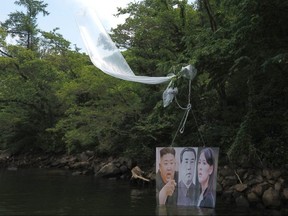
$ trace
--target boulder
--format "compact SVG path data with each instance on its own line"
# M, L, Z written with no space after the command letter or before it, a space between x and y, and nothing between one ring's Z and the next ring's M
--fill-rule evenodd
M226 177L226 176L230 176L234 175L234 173L233 169L229 168L231 167L225 166L221 169L220 168L218 172L219 174L220 175Z
M273 170L271 173L271 174L274 179L278 179L281 175L281 171L279 170Z
M224 202L228 203L232 203L234 202L233 197L233 190L224 190L221 197Z
M70 166L72 169L88 169L90 165L90 163L86 161L82 161L80 162L76 162Z
M252 192L259 196L262 196L263 192L263 188L261 184L256 184L258 185L253 186L251 190L251 192Z
M274 208L275 207L279 207L281 204L280 200L279 191L276 190L271 187L268 187L270 188L265 191L264 192L262 198L262 200L264 204L266 207L270 207Z
M265 169L263 171L263 176L267 178L265 179L269 179L268 180L272 179L272 175L270 171L271 170Z
M96 174L95 172L95 176L100 177L113 177L121 175L121 171L120 168L117 167L114 163L110 162L109 163L105 165L101 168L100 169Z
M283 185L279 182L276 182L274 186L274 188L276 191L280 191L282 186Z
M234 187L237 192L242 192L247 189L247 184L236 184Z
M258 195L253 192L251 192L247 194L247 198L249 202L254 203L256 203L260 201L260 199Z
M249 207L249 203L247 199L242 195L238 196L235 200L237 206L242 207L248 208Z
M237 184L237 178L234 174L233 176L226 176L222 182L223 189L224 188L228 188L236 184Z
M217 181L216 190L217 195L218 194L223 192L223 188L221 184L218 182Z
M288 200L288 188L284 188L282 193L284 200Z

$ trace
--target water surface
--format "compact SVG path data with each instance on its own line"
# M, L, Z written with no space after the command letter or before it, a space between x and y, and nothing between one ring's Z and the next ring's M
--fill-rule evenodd
M229 206L217 199L216 208L214 209L190 207L191 208L181 207L160 207L156 205L155 194L155 188L147 186L131 186L128 181L120 180L111 180L95 178L94 176L72 176L70 172L65 170L20 169L14 171L0 170L0 215L253 215L257 214L261 216L261 212L250 209L236 208L233 206Z

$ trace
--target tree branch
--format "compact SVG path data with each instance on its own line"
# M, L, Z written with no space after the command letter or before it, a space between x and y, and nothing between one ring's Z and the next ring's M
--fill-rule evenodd
M217 24L212 12L211 7L209 1L210 0L203 0L205 9L206 9L209 19L211 28L214 33L217 29Z
M12 58L14 57L9 54L5 52L0 49L0 51L2 54L11 58Z

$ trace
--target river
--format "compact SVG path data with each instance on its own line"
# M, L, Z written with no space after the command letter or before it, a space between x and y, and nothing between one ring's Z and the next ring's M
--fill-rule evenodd
M131 186L128 181L120 180L112 180L95 178L94 176L73 176L70 171L62 170L28 169L20 169L12 171L4 169L0 171L0 215L256 215L254 214L262 215L261 212L250 209L236 208L221 202L221 200L217 198L216 209L209 209L192 207L188 208L184 207L160 207L156 205L155 194L155 188L150 186Z

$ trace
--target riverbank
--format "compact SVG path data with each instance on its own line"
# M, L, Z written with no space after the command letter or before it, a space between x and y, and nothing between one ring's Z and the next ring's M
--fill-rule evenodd
M221 199L228 204L235 204L240 207L247 208L265 209L274 215L288 214L288 171L287 167L275 169L264 167L252 166L247 163L243 163L242 166L238 165L237 168L233 168L231 164L222 165L218 167L217 186L217 199ZM11 155L7 152L0 152L0 167L12 170L35 167L48 169L53 168L63 169L71 171L71 175L94 175L102 178L117 179L121 179L129 181L134 184L147 184L151 185L155 184L155 167L148 168L139 166L144 171L140 173L146 178L150 180L149 182L131 178L131 171L137 164L129 158L98 158L91 150L74 155L60 154L35 154Z

